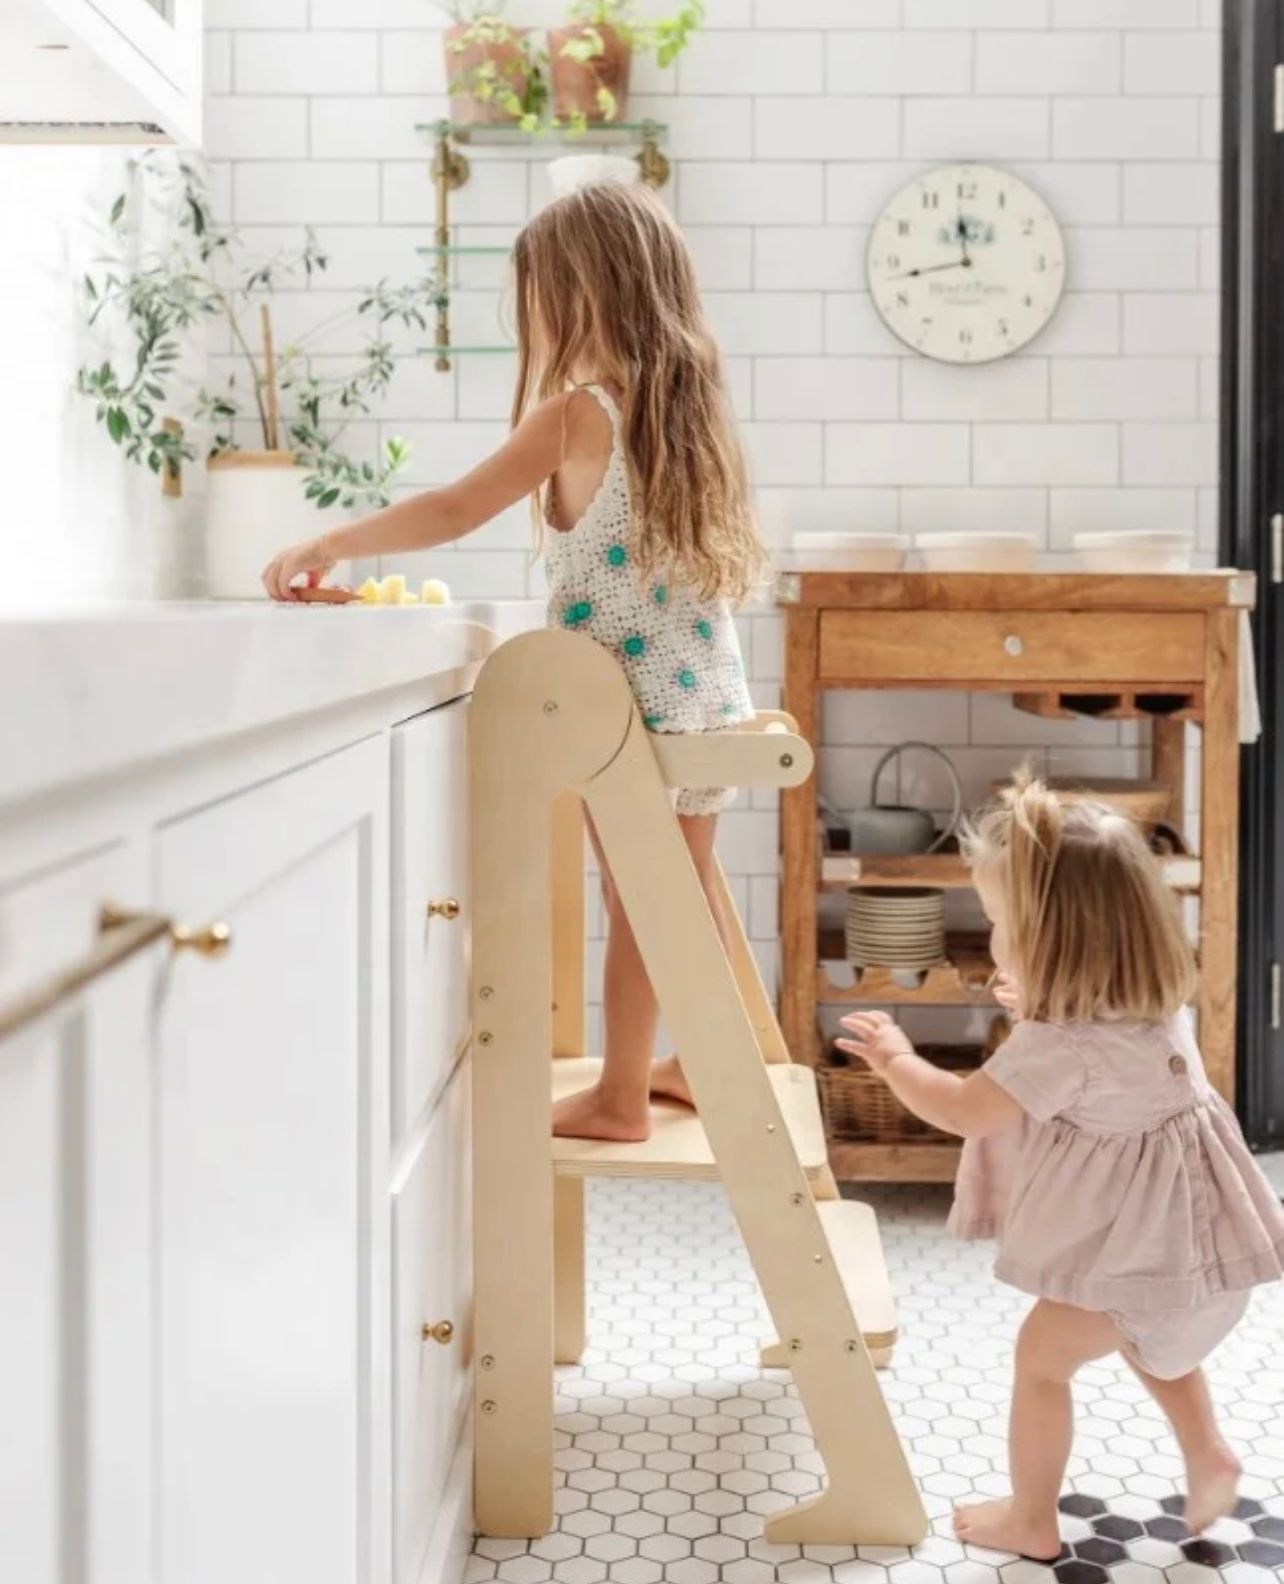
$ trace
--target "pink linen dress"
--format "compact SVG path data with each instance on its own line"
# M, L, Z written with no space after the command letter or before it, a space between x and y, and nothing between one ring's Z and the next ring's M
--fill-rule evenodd
M1284 1209L1251 1156L1232 1112L1208 1082L1187 1013L1165 1024L1102 1021L1065 1025L1022 1021L982 1070L1022 1105L1025 1115L1015 1129L964 1143L950 1228L957 1237L999 1239L994 1274L1024 1292L1111 1316L1124 1338L1124 1354L1152 1375L1173 1379L1190 1372L1234 1328L1247 1304L1249 1288L1284 1277Z

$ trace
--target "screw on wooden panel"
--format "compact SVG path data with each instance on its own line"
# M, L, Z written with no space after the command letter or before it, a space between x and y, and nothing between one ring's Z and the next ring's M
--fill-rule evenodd
M792 767L794 763L794 758L792 754L782 754L780 758L779 762L782 767L787 769Z
M479 1044L483 1046L489 1046L493 1040L493 1035L488 1031L483 1031L478 1035Z
M776 1130L776 1126L773 1122L766 1125L766 1131L773 1134Z
M855 1340L849 1340L844 1344L846 1353L856 1353L860 1351L860 1343Z
M801 1352L803 1347L802 1341L797 1338L792 1338L788 1344L788 1351L795 1354Z
M479 993L480 999L485 1001L491 999L494 993L492 987L488 986L481 986Z
M813 1262L819 1264L823 1263L823 1255L818 1253L813 1256Z
M497 1405L495 1401L487 1399L483 1401L480 1406L481 1412L485 1415L494 1415L497 1411Z
M544 703L543 708L543 712L547 715L551 716L558 712L558 705L555 701L549 700Z
M791 1204L797 1207L801 1206L806 1202L805 1197L802 1193L796 1192L790 1195Z
M489 1371L493 1369L495 1365L495 1359L493 1355L487 1354L481 1357L479 1361L481 1369Z

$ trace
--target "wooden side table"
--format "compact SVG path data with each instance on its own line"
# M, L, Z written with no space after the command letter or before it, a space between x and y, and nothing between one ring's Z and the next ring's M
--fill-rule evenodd
M1239 654L1241 613L1255 604L1255 580L1250 573L1211 572L1174 575L999 574L785 574L776 595L786 617L784 707L818 751L821 693L835 689L954 689L1011 694L1018 707L1043 715L1149 719L1153 724L1153 775L1171 787L1178 812L1183 789L1185 721L1197 721L1203 733L1200 854L1171 865L1172 883L1200 897L1200 1040L1211 1080L1228 1100L1234 1095L1239 773ZM816 1012L821 1002L885 1002L888 986L880 981L850 991L834 991L820 962L817 892L858 879L892 885L967 885L967 872L957 855L845 861L819 874L815 779L782 797L781 1024L793 1058L814 1064L821 1054ZM836 1175L851 1179L948 1180L954 1174L958 1146L934 1142L830 1144ZM899 998L915 1004L976 1004L962 962Z

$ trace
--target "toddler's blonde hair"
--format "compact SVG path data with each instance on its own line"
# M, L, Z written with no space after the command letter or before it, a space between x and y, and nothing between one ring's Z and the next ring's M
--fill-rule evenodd
M518 423L532 403L562 393L586 358L597 364L597 375L622 391L623 438L635 515L635 548L642 575L663 574L694 588L702 598L744 599L760 578L766 558L754 522L743 455L731 420L720 355L703 314L692 261L678 225L648 187L606 181L576 190L550 203L524 227L514 248L519 369L512 421ZM538 523L544 503L535 501Z
M1182 927L1178 905L1137 825L1119 811L1095 802L1064 803L1038 780L1023 772L963 834L964 853L973 868L992 878L1004 898L1009 942L1020 987L1024 1015L1034 1020L1060 1023L1110 1017L1158 1023L1175 1014L1193 995L1197 978L1193 953Z

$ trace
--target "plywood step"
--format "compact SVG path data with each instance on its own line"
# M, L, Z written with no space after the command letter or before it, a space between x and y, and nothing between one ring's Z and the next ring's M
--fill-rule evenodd
M849 1200L820 1201L816 1206L824 1233L866 1345L876 1366L888 1363L897 1337L896 1307L873 1208L864 1202ZM789 1368L791 1355L787 1339L763 1350L761 1361L765 1367Z
M719 1173L704 1129L693 1109L663 1100L652 1104L652 1132L647 1142L622 1144L603 1141L554 1138L553 1143L554 1170L558 1175L577 1176L658 1177L717 1180ZM827 1169L827 1151L814 1074L808 1067L779 1062L766 1066L802 1168L813 1179ZM593 1058L560 1058L551 1063L554 1101L593 1085L600 1074L600 1062Z

